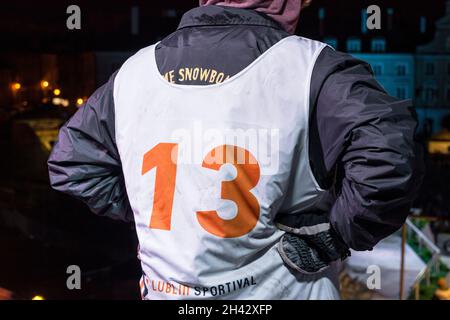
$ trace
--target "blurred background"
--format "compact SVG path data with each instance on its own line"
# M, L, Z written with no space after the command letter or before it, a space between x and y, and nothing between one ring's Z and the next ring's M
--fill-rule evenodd
M60 127L113 72L134 52L159 40L175 30L183 13L198 4L195 0L119 1L115 0L77 1L16 1L1 1L0 8L0 253L0 299L140 299L138 285L141 270L136 256L137 240L133 226L94 216L82 203L50 190L46 162ZM450 235L450 1L442 0L424 1L388 0L380 1L340 0L313 0L312 5L302 13L296 34L326 42L338 50L348 52L370 63L377 78L389 93L402 99L413 99L419 118L418 137L426 150L427 177L407 223L401 231L381 243L370 253L354 253L344 266L341 276L343 299L449 299ZM367 6L377 4L382 10L382 30L368 30L365 23ZM82 290L68 290L66 286L68 265L79 265L82 271ZM81 8L81 30L67 30L67 7L73 3ZM366 285L368 265L378 265L381 269L381 289L369 290Z

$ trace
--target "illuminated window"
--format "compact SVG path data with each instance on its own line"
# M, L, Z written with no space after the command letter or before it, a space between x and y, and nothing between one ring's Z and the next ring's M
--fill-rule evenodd
M347 40L347 51L350 52L361 52L361 40L356 38L352 38Z
M373 39L371 43L371 48L372 52L385 52L386 50L386 40L383 38L376 38L378 39Z
M397 98L402 99L406 99L407 97L407 91L406 87L397 87L396 92L396 94Z
M434 75L435 71L434 63L430 62L428 62L427 64L426 62L425 69L425 74L430 76Z
M407 65L403 63L401 64L397 64L396 69L396 74L399 76L405 76L407 72Z
M436 101L438 94L438 90L433 86L429 86L424 89L424 97L425 101L429 103L433 103Z
M383 74L383 64L379 63L377 63L372 65L373 72L375 76L379 76Z
M337 49L338 42L336 38L326 38L324 39L324 43L325 43L334 48L335 49Z

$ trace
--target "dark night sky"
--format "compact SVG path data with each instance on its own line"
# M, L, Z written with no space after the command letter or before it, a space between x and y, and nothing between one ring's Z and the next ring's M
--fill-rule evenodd
M0 5L0 36L2 40L2 50L19 51L58 52L96 50L123 50L136 49L149 44L174 30L182 13L196 5L197 0L137 0L133 1L119 0L93 0L18 1L2 1ZM325 35L330 35L345 39L346 37L359 35L361 9L371 4L378 4L385 12L387 8L393 8L395 13L394 28L388 35L396 41L391 41L397 47L390 47L395 51L412 51L416 45L430 40L435 20L445 13L445 0L419 1L397 0L372 0L368 1L352 0L314 0L312 6L303 12L298 30L299 34L313 38L319 38L317 11L319 7L324 7L326 12ZM71 4L80 5L82 12L82 31L70 31L66 29L66 7ZM140 5L140 34L136 37L130 36L130 8L132 4ZM419 35L419 19L421 15L428 17L429 33L425 36ZM164 17L164 12L170 9L175 9L178 15L172 18Z

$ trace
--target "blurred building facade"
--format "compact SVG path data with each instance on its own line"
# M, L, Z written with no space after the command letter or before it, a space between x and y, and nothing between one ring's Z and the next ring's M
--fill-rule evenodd
M399 44L403 41L396 35L394 39L391 32L395 32L394 24L396 11L388 6L384 13L386 27L379 30L369 31L364 22L367 17L364 9L361 14L360 34L352 35L343 41L339 41L338 37L328 36L323 37L324 42L340 50L348 52L358 58L368 62L371 66L376 78L388 93L401 99L412 99L418 113L420 122L420 128L425 129L431 134L441 130L441 121L445 116L450 114L450 1L446 1L445 15L436 22L432 40L424 45L417 45L413 52L408 52L408 48ZM417 21L417 28L420 35L430 32L426 17L422 16ZM323 11L319 10L319 18L324 15ZM418 36L416 42L421 42Z
M370 64L375 75L378 80L389 94L397 97L401 99L411 99L415 100L415 58L413 54L403 53L359 53L354 55Z
M450 114L450 0L446 4L446 15L436 22L436 32L433 40L429 44L417 47L416 60L416 97L419 115L423 118L431 120L432 132L441 131L440 119Z

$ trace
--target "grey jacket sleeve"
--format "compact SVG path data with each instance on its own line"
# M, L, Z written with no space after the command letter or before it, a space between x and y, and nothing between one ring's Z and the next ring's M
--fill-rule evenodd
M86 203L94 213L115 219L127 221L132 221L133 217L125 188L120 159L115 140L115 126L113 90L115 73L106 84L98 89L64 126L60 129L58 141L54 147L48 161L50 181L53 188L79 199Z
M369 65L349 55L326 48L317 61L313 75L311 93L315 107L311 119L311 141L312 166L323 185L333 185L334 193L330 214L330 223L348 246L356 250L369 250L379 241L400 228L408 215L410 206L417 192L423 175L422 158L420 150L414 139L416 125L415 114L410 100L402 101L388 95L375 79Z

